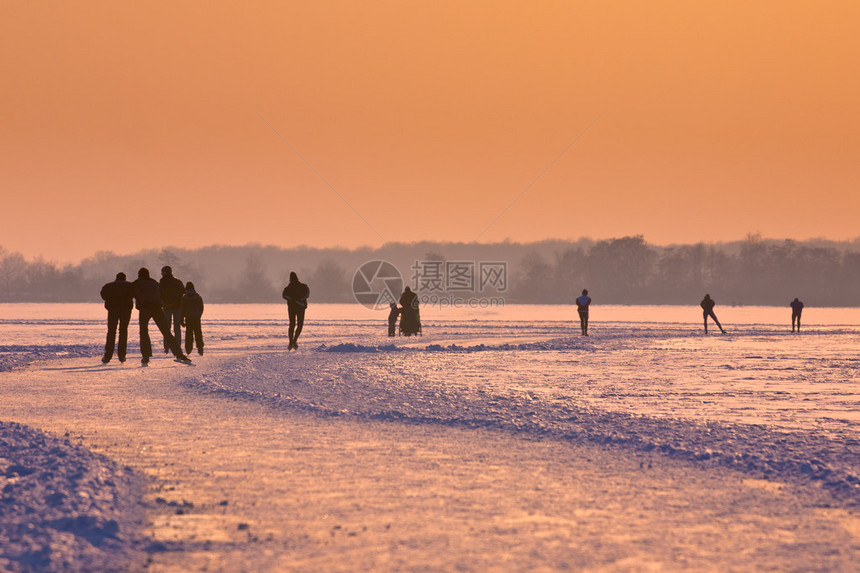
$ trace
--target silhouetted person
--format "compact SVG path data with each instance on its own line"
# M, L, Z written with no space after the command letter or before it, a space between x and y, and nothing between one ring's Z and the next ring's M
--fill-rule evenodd
M309 287L305 284L300 282L295 272L290 272L289 284L284 288L282 296L287 301L289 317L289 349L298 349L297 341L302 330L304 317L310 292Z
M708 317L711 317L722 333L725 333L713 310L716 302L711 299L709 294L706 294L700 305L703 309L704 329L706 334L708 331Z
M147 268L141 268L138 273L138 279L133 282L135 302L139 312L141 363L147 366L152 355L152 348L148 329L149 319L154 321L164 337L166 343L177 359L186 362L191 362L182 352L181 347L177 339L171 334L169 326L166 320L159 292L159 283L152 279Z
M115 281L105 284L100 291L100 295L108 312L108 328L104 354L101 361L106 364L111 360L114 352L117 330L119 326L119 335L117 347L117 355L120 362L125 362L129 324L133 307L134 285L126 280L126 275L122 272L118 272Z
M203 350L204 346L201 325L201 319L204 309L204 303L202 298L196 291L193 283L189 281L185 286L185 291L180 302L180 310L182 326L186 327L185 338L185 348L186 354L190 354L196 341L197 350L199 355L203 355Z
M582 295L576 299L577 311L580 319L582 335L584 336L588 336L587 329L588 329L589 309L592 300L588 295L588 289L582 289Z
M409 286L406 286L399 300L401 308L401 313L400 332L406 336L419 333L421 330L419 304L417 295L413 292Z
M790 306L792 309L792 332L795 332L795 324L798 332L800 331L801 323L801 317L802 311L804 307L804 303L795 298L790 304Z
M396 333L397 320L400 315L401 311L398 307L396 303L390 303L390 312L388 318L388 337L394 337Z
M181 332L181 320L180 305L181 299L185 291L182 281L173 276L171 266L165 266L161 269L162 277L159 283L159 294L161 298L165 319L169 328L172 322L173 330L173 334L177 341L181 344L182 339ZM168 351L168 346L165 340L164 349L166 354Z

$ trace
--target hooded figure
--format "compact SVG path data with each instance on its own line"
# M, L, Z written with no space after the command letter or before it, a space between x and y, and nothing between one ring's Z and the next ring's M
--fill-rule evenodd
M282 295L287 302L288 306L289 320L289 349L298 349L297 340L302 330L304 317L310 292L309 287L305 284L300 282L296 273L291 271L290 276L289 283L284 289Z
M118 272L115 281L105 284L100 291L100 295L108 312L108 328L104 354L102 360L105 364L109 362L113 356L116 339L117 327L119 327L119 337L117 347L117 355L120 362L125 362L129 324L133 307L134 285L126 280L126 275L122 272Z
M186 327L185 346L186 354L191 354L195 340L197 346L198 354L203 356L203 349L204 345L203 341L201 325L201 319L204 309L204 303L202 298L196 291L193 283L189 281L185 286L185 291L180 302L181 324Z

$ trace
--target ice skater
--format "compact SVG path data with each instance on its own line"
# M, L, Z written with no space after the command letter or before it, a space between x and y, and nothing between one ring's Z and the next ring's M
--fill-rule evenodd
M168 326L172 323L173 329L173 335L180 344L182 340L180 304L185 289L182 281L173 275L171 266L165 266L161 269L162 277L159 283L159 296L161 297L163 310ZM165 354L169 351L168 345L165 340L164 349Z
M397 320L400 315L401 311L398 307L396 303L390 303L390 312L388 318L388 336L393 338L396 334Z
M135 302L139 311L140 345L142 357L141 364L147 367L152 354L152 347L148 329L150 318L154 321L164 337L165 343L179 362L191 363L190 359L183 354L180 344L170 331L170 326L167 322L159 293L159 283L150 277L149 270L144 267L139 269L137 280L133 281Z
M105 301L104 305L108 312L108 328L104 354L101 362L107 364L112 359L116 342L116 351L118 359L122 364L126 359L128 328L133 308L134 288L133 283L127 281L125 273L119 272L116 276L116 280L103 286L100 292L101 298ZM118 342L116 339L118 327L119 331Z
M714 322L719 328L721 332L725 334L725 331L721 325L714 312L715 301L712 300L709 294L706 294L700 304L700 305L703 310L704 328L706 335L708 331L708 317L712 318Z
M801 323L801 319L802 311L804 307L804 303L795 298L790 304L792 311L791 319L792 321L792 332L795 332L795 324L798 333L800 331Z
M298 349L297 340L302 331L305 312L310 292L308 285L300 282L295 272L291 272L288 285L283 290L282 297L287 301L289 317L289 343L288 350Z
M578 314L580 319L582 335L584 336L588 336L588 331L589 309L592 300L588 295L588 289L583 289L581 295L576 300Z
M190 281L185 284L185 292L180 301L181 325L186 328L185 335L185 346L186 354L190 354L196 341L198 354L202 356L204 347L201 324L201 319L204 309L204 303L202 298L196 291L193 282Z

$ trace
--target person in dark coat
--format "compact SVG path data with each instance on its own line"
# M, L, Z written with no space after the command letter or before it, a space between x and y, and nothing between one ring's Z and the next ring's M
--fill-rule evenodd
M284 289L282 295L287 302L288 306L289 320L289 349L298 349L297 340L302 331L305 312L310 292L308 285L300 282L295 272L290 272L289 284Z
M713 310L716 302L712 300L709 294L706 294L700 305L703 310L704 326L705 333L707 334L708 330L708 317L711 317L715 323L719 328L721 332L725 334L725 331L718 320Z
M394 337L396 333L397 320L400 315L401 311L398 307L396 303L390 303L390 312L388 318L388 337Z
M204 303L202 298L196 291L193 283L189 281L185 286L185 291L180 302L181 321L182 326L186 328L185 337L185 348L186 354L190 354L196 341L197 350L199 355L203 355L203 350L204 346L201 325L201 319L204 309Z
M406 337L421 332L420 315L418 296L413 292L409 286L406 286L399 300L401 308L401 317L400 330Z
M589 308L592 300L588 295L588 290L583 288L581 296L577 297L576 301L578 314L580 319L581 327L582 336L588 336L588 332Z
M790 304L790 306L792 309L792 332L795 332L795 324L798 332L800 331L801 323L801 317L802 311L804 307L804 303L795 298Z
M121 363L125 362L127 345L128 331L133 306L134 290L133 284L127 281L125 273L118 272L115 281L105 284L100 291L100 295L108 312L108 328L104 354L101 362L106 364L113 358L117 332L119 326L119 336L116 351L118 359Z
M159 292L159 283L150 277L149 270L144 267L139 270L138 279L133 282L135 302L136 306L139 311L140 341L140 346L142 357L141 363L146 367L152 355L152 348L148 328L150 318L154 321L164 337L166 343L177 359L184 362L190 362L189 358L183 354L181 347L177 339L171 334L169 325L166 320Z
M173 330L173 334L177 341L181 344L182 338L180 304L185 288L182 281L173 276L171 266L164 266L161 271L162 277L159 283L159 294L162 300L163 312L169 328L172 322ZM168 353L168 345L165 340L164 347L164 352Z

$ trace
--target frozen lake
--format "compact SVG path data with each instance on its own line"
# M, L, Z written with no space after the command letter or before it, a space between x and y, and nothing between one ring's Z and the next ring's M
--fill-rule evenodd
M769 307L717 307L717 314L730 333L703 335L698 307L656 306L594 306L591 315L590 338L579 337L575 309L569 306L512 306L490 310L422 310L424 336L387 338L385 311L371 311L357 304L339 305L317 304L309 308L302 340L303 360L296 363L309 385L328 378L366 376L362 383L402 382L406 379L423 388L455 386L470 392L523 393L553 404L572 403L608 411L652 417L758 424L781 430L821 431L831 435L858 437L860 394L858 357L860 308L810 308L805 311L803 334L790 333L790 309ZM9 361L31 349L39 349L39 357L74 355L99 356L103 344L105 310L98 304L4 304L0 306L0 357ZM286 347L286 313L284 305L213 305L207 305L203 328L208 351L243 349L259 352L281 351ZM136 311L130 327L130 364L137 362ZM231 384L258 388L262 383L244 375Z
M459 436L453 448L489 440L485 428L534 450L536 443L586 447L610 456L620 452L619 469L635 453L649 469L664 456L721 476L720 488L753 487L775 492L793 491L796 486L827 498L821 507L854 510L860 503L860 309L806 309L803 333L791 334L789 308L717 307L716 312L729 334L703 334L698 307L594 306L589 337L581 337L573 306L511 306L490 311L422 310L423 337L387 337L386 311L372 312L358 305L311 305L298 352L287 353L285 305L208 305L203 319L206 355L194 358L194 367L177 364L164 354L157 354L148 369L138 366L136 312L131 320L129 362L101 365L105 311L99 304L0 304L0 370L17 402L26 403L31 388L42 388L30 406L18 406L24 421L31 418L30 410L63 411L67 404L51 404L53 393L81 394L70 405L81 409L92 397L106 400L95 408L107 418L91 427L94 437L109 429L124 406L119 388L154 388L152 396L134 398L130 403L167 395L161 410L185 412L213 397L245 424L262 411L274 418L254 427L256 441L277 451L281 425L296 422L296 414L358 425L349 447L363 449L365 431L378 422L397 429L428 429ZM748 519L741 509L720 507L716 514L726 516L731 527L714 526L705 518L695 524L709 530L698 547L710 547L712 535L721 535ZM838 550L810 551L802 534L782 559L807 565ZM480 455L448 470L456 477L473 464L480 478L502 458ZM859 532L857 517L840 514L848 531ZM468 490L478 478L470 474L455 486L458 492ZM327 465L311 467L312 483L317 483ZM616 483L610 497L628 495L630 488ZM188 430L177 438L190 439L196 453L199 436ZM579 459L559 469L561 476L580 468ZM645 499L664 492L648 481ZM847 547L838 535L827 541L835 547ZM638 478L641 464L621 473ZM211 421L201 432L207 436L219 426ZM231 453L240 466L245 446ZM281 483L282 469L266 485ZM758 509L770 519L773 510L763 505ZM532 475L515 483L529 488ZM14 367L41 360L27 369ZM789 518L786 531L798 526ZM299 415L298 428L309 423ZM487 511L496 512L495 498ZM159 459L158 472L168 466ZM149 428L146 439L159 432ZM511 467L521 467L521 455Z

